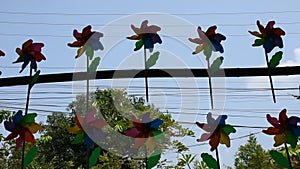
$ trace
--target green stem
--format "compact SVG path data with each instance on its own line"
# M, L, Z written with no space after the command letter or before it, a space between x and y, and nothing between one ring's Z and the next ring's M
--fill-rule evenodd
M145 78L146 92L146 98L147 104L149 99L148 92L148 73L146 63L147 59L146 52L146 48L144 48L144 68L145 66L144 74Z
M209 84L210 94L211 108L212 109L214 109L213 99L212 84L211 73L210 62L208 58L207 60L207 64L208 68L207 73L208 71Z
M89 71L88 73L89 67L89 58L87 55L86 60L87 63L86 67L87 65L86 72L87 70L86 74L87 72L86 87L86 114L88 113L89 109ZM86 165L86 169L89 169L89 162L90 150L91 149L87 148L87 154Z
M27 96L26 100L25 115L27 115L29 106L30 96L30 84L32 77L32 68L30 68L30 70L28 82ZM23 164L24 166L25 151L25 139L23 140L22 149L22 154L21 165L21 169L25 169L24 168Z
M273 83L272 79L271 72L269 64L268 54L267 53L265 49L265 57L267 64L268 70L268 74L271 87L272 95L274 103L276 103L275 91L274 90Z
M291 169L292 169L291 159L289 153L288 148L286 143L284 143L287 156L290 168Z
M216 155L218 167L218 169L222 169L220 168L220 164L219 157L218 148L216 148L215 152L216 150Z

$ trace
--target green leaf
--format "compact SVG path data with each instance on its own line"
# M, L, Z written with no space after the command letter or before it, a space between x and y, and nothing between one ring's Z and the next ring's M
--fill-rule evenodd
M24 156L24 160L23 167L25 168L32 162L35 157L37 153L38 149L36 146L33 146L27 153L25 157Z
M31 80L29 84L29 88L31 91L31 89L37 81L39 77L40 71L39 69L34 75Z
M25 115L22 120L22 121L26 123L35 122L35 117L38 115L35 113L30 113L26 115Z
M155 140L159 140L164 141L165 139L165 137L162 131L160 130L154 130L153 132L152 130L153 137L154 135Z
M148 69L156 64L157 59L158 61L159 55L161 53L158 52L156 52L152 54L146 62L146 69Z
M257 47L255 46L260 46L264 44L266 41L265 39L257 39L253 42L255 43L251 45L253 46Z
M210 45L208 45L205 47L203 52L206 57L206 60L210 59L210 58L212 54L212 46Z
M280 153L275 150L272 150L269 152L273 160L281 167L283 167L290 168L289 163L287 158Z
M100 63L100 57L96 57L91 63L88 70L88 74L90 75L96 72L97 69Z
M216 160L210 155L207 153L202 153L201 156L203 160L209 168L214 169L218 169L218 164Z
M88 45L84 48L86 48L85 54L86 52L86 54L89 58L89 60L92 60L94 55L94 50L92 46Z
M75 139L70 143L73 144L77 144L81 142L84 138L85 137L85 133L79 133L81 134L77 134L75 137Z
M278 64L279 66L280 61L282 58L283 52L281 51L277 52L272 56L272 57L269 63L269 67L270 69L274 69Z
M102 148L99 147L95 148L95 149L92 153L89 158L89 168L90 168L96 164L98 160L101 150L101 149Z
M157 165L161 157L161 153L162 153L160 149L156 149L147 160L148 166L147 164L147 169L150 169Z
M220 67L223 62L224 58L222 56L217 58L216 58L211 65L211 69L210 67L211 71L211 73L213 73L217 72L220 68Z
M228 135L232 133L235 133L236 131L236 130L233 126L229 125L226 125L222 126L223 131Z
M144 44L144 43L143 39L138 40L135 44L135 47L134 51L136 51L140 49L141 49Z

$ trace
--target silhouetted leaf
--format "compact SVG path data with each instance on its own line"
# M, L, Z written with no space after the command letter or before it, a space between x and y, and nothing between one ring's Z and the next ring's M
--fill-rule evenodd
M29 88L31 89L37 81L39 77L40 71L39 69L34 75L31 80L29 84Z
M161 157L161 153L162 153L160 149L156 149L151 155L148 159L147 157L147 162L148 164L147 169L150 169L157 165Z
M210 155L207 153L202 153L201 156L203 160L207 165L209 168L214 169L218 169L218 164L216 160Z
M217 72L220 68L220 67L223 62L224 58L222 56L217 58L216 58L211 65L211 73L213 73Z
M158 52L156 52L152 54L146 62L146 69L148 69L156 64L157 59L158 61L159 55L161 53Z
M280 153L275 150L272 150L269 152L273 160L281 167L283 167L290 168L289 163L287 158Z
M95 149L92 153L89 158L89 168L93 167L97 162L101 151L101 149L102 148L99 147L95 148Z
M136 51L140 49L141 49L144 44L143 40L141 39L139 40L135 43L135 47L134 51Z
M96 72L97 69L100 63L100 57L96 57L92 62L89 67L88 72L89 76L90 75Z
M24 160L23 167L25 168L32 162L35 157L37 153L38 149L36 146L33 146L27 153L25 157L24 156Z
M284 52L280 51L276 53L275 53L272 57L269 63L269 67L270 69L274 69L278 64L279 66L280 61L282 58L283 53Z

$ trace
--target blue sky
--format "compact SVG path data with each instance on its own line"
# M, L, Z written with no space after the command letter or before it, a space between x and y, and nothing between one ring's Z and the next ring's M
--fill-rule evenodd
M26 71L19 75L20 65L15 65L11 63L17 59L15 48L20 47L24 41L31 38L35 41L45 43L43 50L47 60L38 64L43 74L69 72L76 70L83 61L74 59L76 50L68 47L66 44L74 40L72 33L73 29L81 30L84 26L91 24L93 29L104 33L102 40L105 50L96 53L103 58L99 69L118 69L139 68L143 66L140 52L133 52L134 42L126 40L125 37L133 34L129 24L139 25L142 20L148 19L150 24L161 25L163 44L156 46L156 50L161 52L161 56L155 68L179 68L186 67L201 68L206 67L200 55L195 57L191 54L195 46L186 39L190 37L197 37L196 27L200 26L205 30L212 25L218 25L217 31L223 34L228 38L222 43L225 49L223 67L250 67L265 66L265 60L262 48L255 48L251 46L255 38L249 34L247 30L257 30L256 20L260 20L263 25L272 20L276 21L275 27L280 27L285 30L283 56L281 66L300 65L300 38L299 2L291 0L281 1L261 0L244 1L236 0L199 2L195 0L175 2L170 0L158 1L119 1L115 0L103 2L97 1L62 1L57 0L49 1L12 1L2 2L0 9L0 49L5 52L6 56L0 59L1 78L28 75ZM282 108L288 108L288 115L299 115L299 102L287 94L298 94L298 89L277 91L278 104L273 104L270 91L261 91L257 89L269 88L268 78L223 78L215 80L215 86L224 84L228 89L225 94L221 93L222 97L215 100L220 106L225 108L224 113L229 115L228 123L237 125L260 126L270 126L264 118L266 113L272 113L276 118ZM192 123L197 120L205 123L205 116L188 115L184 113L207 113L209 109L209 103L208 90L180 90L174 91L165 88L170 87L207 87L207 79L150 79L151 93L160 95L158 97L152 96L151 100L157 107L181 114L173 116L179 120ZM65 111L65 107L72 101L74 94L70 87L70 83L60 83L35 86L32 97L45 98L32 100L30 108L54 111ZM0 99L17 98L21 100L0 100L0 109L8 105L16 110L19 106L24 105L25 90L24 86L9 87L0 89ZM239 145L244 144L248 138L233 140L231 148L220 147L222 165L233 165L233 155ZM278 88L299 88L299 75L290 77L274 77L274 85ZM97 82L96 85L130 85L143 86L143 79L131 80L123 81L105 81ZM273 142L272 137L261 134L257 134L258 141L265 149L271 149ZM231 136L234 138L259 131L261 129L238 128L238 132ZM209 146L191 147L191 153L209 152ZM130 94L141 95L145 94L143 88L127 88ZM187 145L197 144L194 138L183 138ZM203 131L190 123L189 127L196 131L198 137ZM172 161L178 154L170 153L165 155ZM179 93L180 98L168 94L175 92ZM62 97L58 99L46 99L50 97ZM52 93L41 94L46 90ZM138 15L138 13L147 13L147 15ZM165 14L155 16L148 13L157 14ZM45 114L50 113L45 111L39 114ZM244 92L235 88L243 88ZM273 51L279 51L276 47ZM60 92L66 92L63 96Z

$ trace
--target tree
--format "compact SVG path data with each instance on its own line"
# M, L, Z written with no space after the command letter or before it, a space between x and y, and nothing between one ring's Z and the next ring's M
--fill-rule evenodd
M235 157L235 161L234 166L235 164L236 169L250 169L248 168L255 169L269 169L269 168L274 165L269 161L270 157L268 153L269 152L264 151L260 144L258 144L255 136L254 135L250 135L248 140L246 144L239 147L238 152L236 152Z

